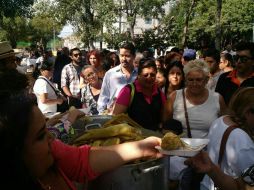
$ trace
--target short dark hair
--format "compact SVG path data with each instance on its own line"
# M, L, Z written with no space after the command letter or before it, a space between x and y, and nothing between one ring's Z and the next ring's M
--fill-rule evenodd
M242 42L238 43L235 47L236 51L249 50L252 57L253 59L254 57L254 43L252 42Z
M43 70L41 71L46 70L51 70L53 68L53 64L48 62L49 61L43 61L40 67L40 70Z
M128 42L122 42L121 44L120 42L119 48L121 49L125 49L129 50L132 55L135 55L136 51L136 49L134 45L132 44L134 43Z
M216 63L219 63L220 61L220 52L217 50L213 48L211 48L206 50L205 50L203 55L205 56L203 57L211 57L215 59Z
M72 56L74 51L80 51L80 52L82 51L78 48L76 47L70 50L70 56Z
M149 68L151 67L155 69L157 73L157 67L155 63L154 59L148 58L142 58L139 63L138 68L138 74L142 74L141 73L144 68Z

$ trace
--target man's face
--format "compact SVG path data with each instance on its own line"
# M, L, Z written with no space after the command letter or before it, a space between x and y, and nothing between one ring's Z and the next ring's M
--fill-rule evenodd
M76 50L72 52L71 58L73 62L77 64L81 63L82 59L82 55L80 51Z
M254 61L254 57L252 57L249 50L240 50L242 51L237 51L236 54L236 68L237 72L242 73L242 74L249 73L253 71Z
M213 57L206 57L203 59L207 62L210 69L210 72L213 73L218 69L219 62L218 64L216 61Z
M133 63L135 56L131 54L131 51L126 49L121 48L120 51L119 55L121 66L126 68L127 67L133 67Z

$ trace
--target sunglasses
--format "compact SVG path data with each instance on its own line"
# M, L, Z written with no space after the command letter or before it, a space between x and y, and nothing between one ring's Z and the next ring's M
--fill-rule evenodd
M154 73L146 73L141 75L146 78L148 78L150 75L151 78L155 78L156 76L156 74Z
M244 63L249 62L247 61L253 59L253 58L246 56L242 56L236 55L235 58L236 61L241 61L239 62Z
M81 58L82 54L80 53L76 54L73 54L74 57L76 57L80 56Z
M187 78L187 82L193 83L194 82L200 83L204 81L206 79L202 78Z
M91 72L89 73L87 74L89 75L84 76L84 79L88 80L89 79L90 79L95 76L96 73L92 72Z

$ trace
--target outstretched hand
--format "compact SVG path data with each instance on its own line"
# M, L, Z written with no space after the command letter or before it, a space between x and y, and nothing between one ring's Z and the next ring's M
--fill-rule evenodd
M161 144L161 139L157 137L149 137L143 140L139 141L139 146L140 148L143 152L143 157L158 158L162 157L162 155L156 148L155 150L155 146L160 146Z
M202 151L195 156L186 160L184 163L187 165L191 166L193 168L199 173L209 173L212 169L214 166L214 165L209 156L207 152Z

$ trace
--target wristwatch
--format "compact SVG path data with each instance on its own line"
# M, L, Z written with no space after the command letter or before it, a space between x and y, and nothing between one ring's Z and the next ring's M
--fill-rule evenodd
M251 186L254 186L254 165L252 165L252 166L243 171L243 174L242 172L241 176L244 182Z

